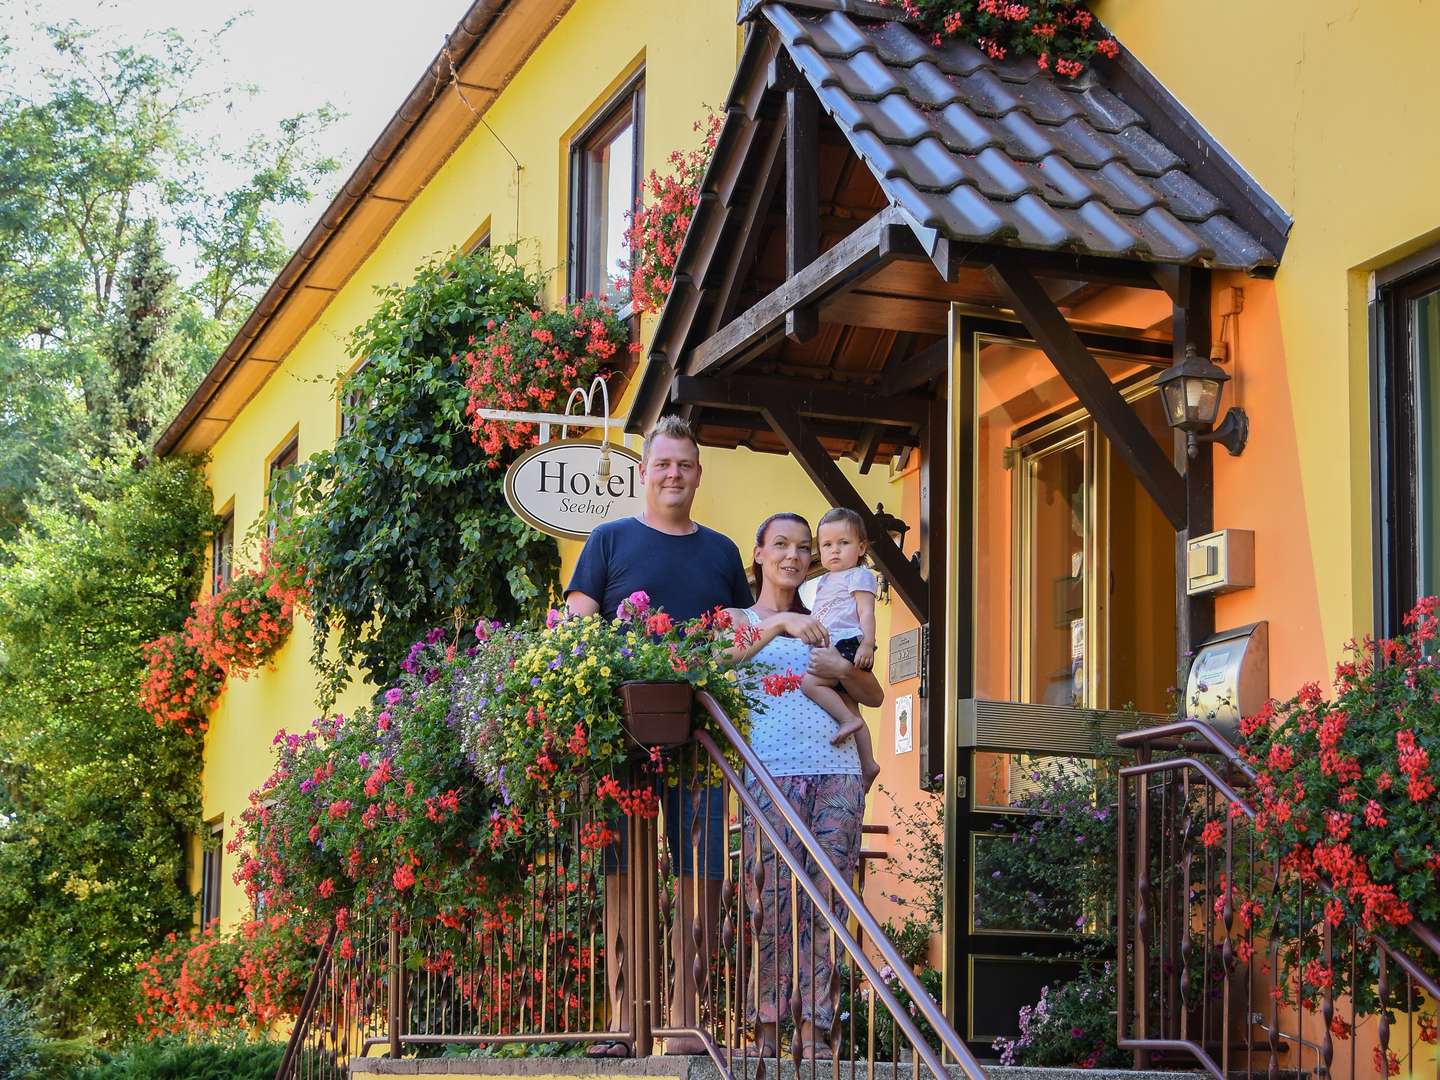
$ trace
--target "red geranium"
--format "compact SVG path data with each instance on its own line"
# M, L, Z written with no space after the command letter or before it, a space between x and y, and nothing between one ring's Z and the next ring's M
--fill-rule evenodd
M486 420L479 415L481 410L558 413L564 411L569 393L577 388L588 388L595 376L613 371L618 365L617 356L629 343L629 329L606 303L589 297L570 306L550 311L533 310L502 320L488 320L484 335L473 341L463 358L469 369L467 415L470 419L472 438L490 456L489 466L499 468L499 457L505 449L518 450L536 444L536 426L532 423Z
M1096 54L1111 60L1119 54L1118 42L1109 37L1085 5L1072 0L888 0L880 0L900 9L928 33L932 44L938 47L950 39L972 44L997 61L1009 57L1032 57L1040 70L1053 69L1059 75L1070 79L1082 73Z

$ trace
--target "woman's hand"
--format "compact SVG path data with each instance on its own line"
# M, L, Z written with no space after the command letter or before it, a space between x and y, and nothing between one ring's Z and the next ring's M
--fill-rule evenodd
M828 631L820 621L812 616L794 612L779 612L766 621L778 627L781 633L799 640L813 648L822 649L830 645Z
M812 650L808 669L808 673L820 679L832 680L840 684L857 703L864 706L877 707L884 703L884 691L872 672L858 668L847 660L835 649L827 647Z

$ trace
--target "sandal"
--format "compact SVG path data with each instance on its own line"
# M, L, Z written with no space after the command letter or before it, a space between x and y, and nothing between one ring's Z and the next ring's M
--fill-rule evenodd
M584 1055L589 1058L631 1058L631 1049L628 1043L620 1040L606 1040L590 1044Z
M814 1041L798 1043L801 1060L821 1061L833 1058L833 1050L824 1040L814 1040Z

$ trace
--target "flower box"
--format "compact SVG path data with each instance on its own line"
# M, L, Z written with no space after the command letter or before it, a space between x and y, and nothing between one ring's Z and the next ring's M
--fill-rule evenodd
M620 685L625 714L624 727L636 741L645 747L680 745L689 741L693 730L692 714L694 690L690 683L682 681L630 681Z

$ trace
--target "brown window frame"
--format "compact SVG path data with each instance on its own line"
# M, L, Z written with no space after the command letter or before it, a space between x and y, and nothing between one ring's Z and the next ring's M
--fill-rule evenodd
M588 220L586 210L590 197L591 172L588 166L590 152L611 141L627 123L633 130L632 182L630 204L632 208L638 203L642 189L643 168L644 68L634 74L572 138L570 149L570 186L568 264L568 295L573 300L585 296L590 257L586 237ZM607 282L603 283L596 295L606 295Z
M1417 373L1412 358L1411 304L1420 297L1440 291L1440 246L1423 251L1375 274L1375 292L1370 302L1373 608L1376 634L1393 635L1403 631L1403 617L1418 600L1421 586L1420 549Z
M208 832L202 842L201 888L200 901L200 924L202 929L220 917L220 898L223 881L222 868L223 846L223 821L210 823Z
M343 436L347 435L355 428L355 417L361 403L358 389L342 390L339 407L338 435ZM355 365L343 378L347 382L364 369L369 363L368 356Z
M234 536L235 519L233 507L223 514L213 536L212 545L212 563L211 590L216 592L230 582L233 572Z
M298 464L299 459L298 448L298 427L282 445L279 450L272 454L267 463L265 489L267 510L269 509L273 496L274 486L277 475L284 470ZM273 540L275 535L275 523L273 516L267 527L267 536Z

